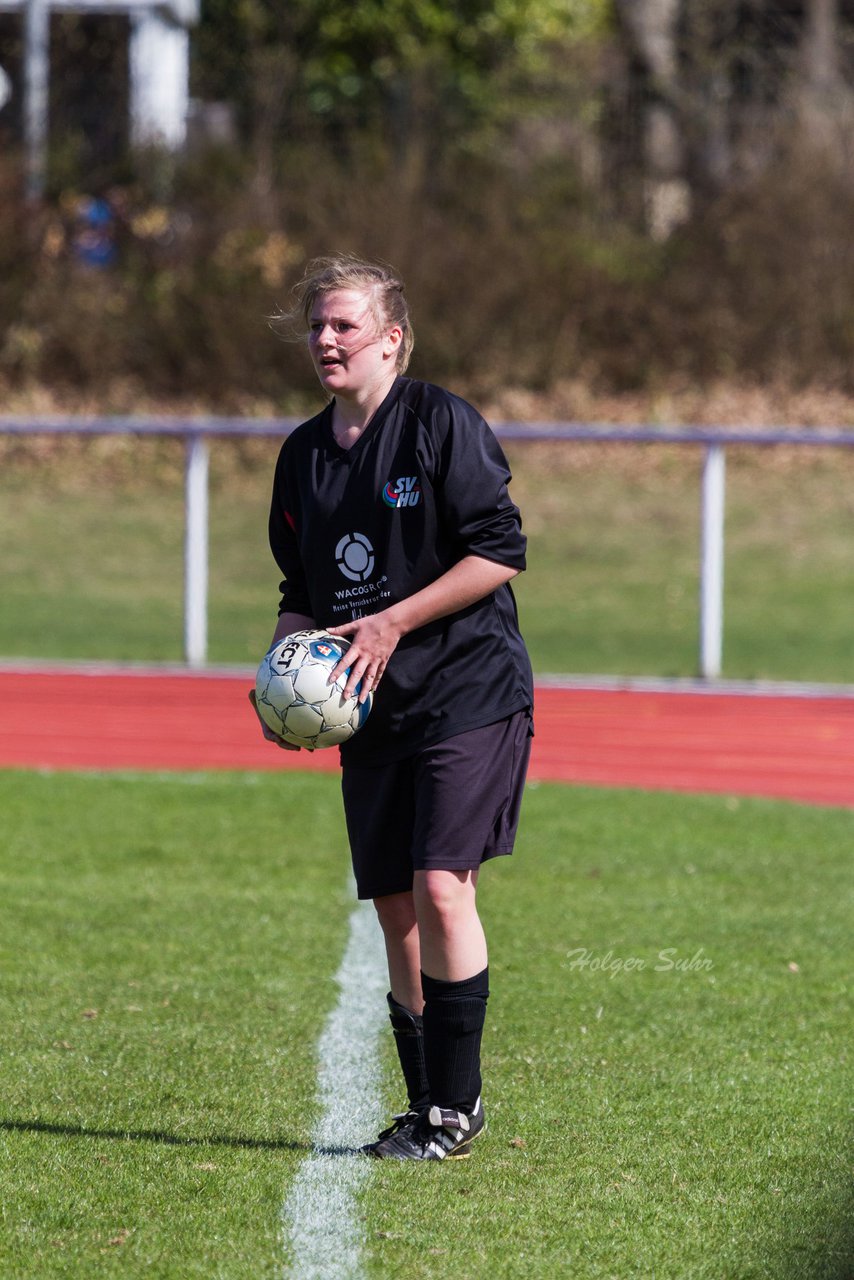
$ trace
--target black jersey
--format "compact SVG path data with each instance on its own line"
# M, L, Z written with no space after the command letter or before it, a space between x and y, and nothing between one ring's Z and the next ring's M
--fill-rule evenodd
M270 519L271 550L284 576L280 611L296 611L313 617L318 627L340 624L387 608L430 584L468 554L523 570L526 545L519 514L508 493L509 467L494 434L472 406L440 388L400 376L356 444L345 451L335 442L331 406L295 430L283 444L276 469ZM388 663L369 718L358 734L340 748L343 763L355 765L382 765L459 733L499 720L532 704L532 676L510 585L503 585L484 599L403 636Z

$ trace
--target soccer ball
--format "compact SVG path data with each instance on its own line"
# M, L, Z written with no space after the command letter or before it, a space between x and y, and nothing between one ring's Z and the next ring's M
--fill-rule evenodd
M293 633L271 647L262 660L256 676L256 706L265 724L288 743L311 750L340 744L352 737L364 723L371 709L372 694L360 705L357 695L345 699L343 693L347 677L346 672L331 685L327 683L329 674L350 646L348 641L319 630L308 630Z

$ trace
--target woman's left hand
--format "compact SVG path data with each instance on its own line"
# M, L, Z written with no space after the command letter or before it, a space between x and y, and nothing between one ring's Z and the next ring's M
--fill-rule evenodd
M330 684L349 668L349 676L343 693L350 698L361 681L359 701L363 703L371 692L376 690L389 660L402 634L390 615L392 610L387 610L357 619L351 622L327 628L329 634L344 637L350 640L350 648L331 673Z

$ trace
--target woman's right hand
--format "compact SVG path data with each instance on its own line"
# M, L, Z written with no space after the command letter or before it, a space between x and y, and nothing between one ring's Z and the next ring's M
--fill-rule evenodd
M248 695L250 701L262 730L263 736L266 740L274 743L282 749L292 751L299 751L300 747L283 739L272 730L262 718L258 709L255 690L251 690Z

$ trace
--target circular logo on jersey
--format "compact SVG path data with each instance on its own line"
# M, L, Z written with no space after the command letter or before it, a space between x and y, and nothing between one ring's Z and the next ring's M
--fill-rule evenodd
M361 533L355 532L341 538L335 549L336 562L343 575L353 582L365 582L371 577L375 563L374 549L369 539Z

